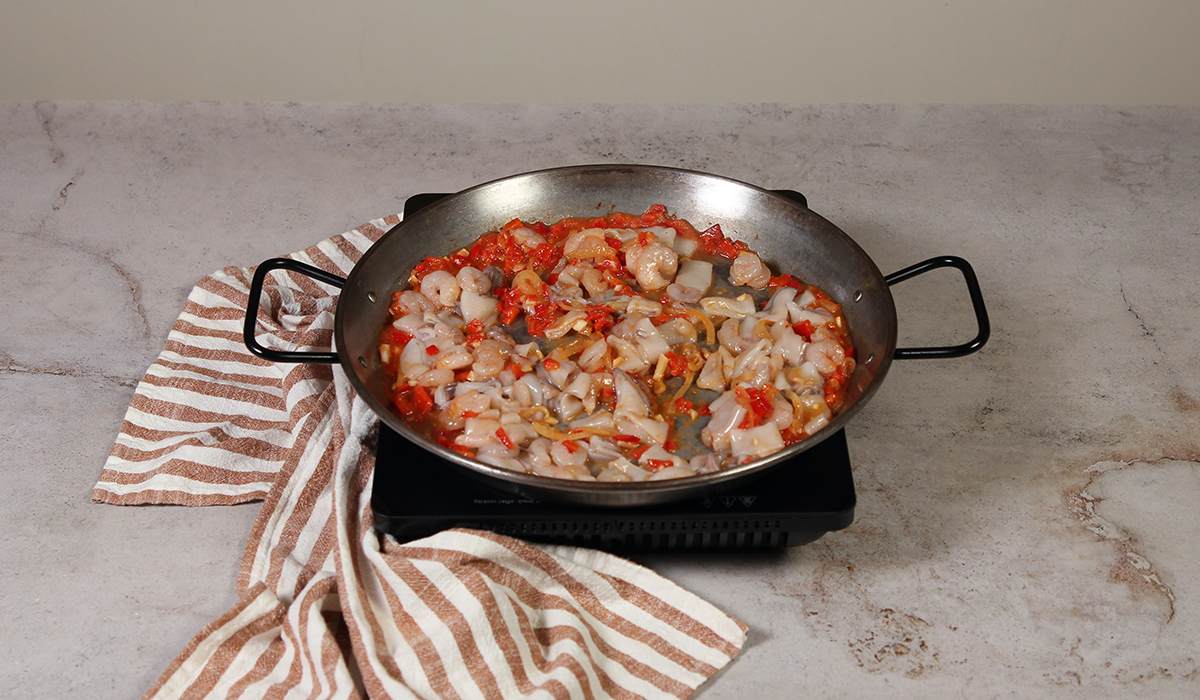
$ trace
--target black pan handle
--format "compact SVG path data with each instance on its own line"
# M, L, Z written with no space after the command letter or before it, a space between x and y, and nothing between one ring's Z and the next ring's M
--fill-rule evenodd
M263 288L267 274L276 269L283 269L299 273L339 288L343 287L345 279L303 262L285 258L275 258L264 261L257 267L250 286L243 333L245 345L254 355L273 362L307 362L333 364L339 362L339 356L333 352L309 352L283 351L267 348L256 340L257 318Z
M970 264L964 259L954 256L941 256L926 260L886 276L884 281L890 286L937 268L946 267L954 267L961 271L964 277L977 320L978 332L975 338L965 344L953 346L896 349L893 358L898 359L954 358L974 353L984 346L990 335L990 325L986 309L977 278Z

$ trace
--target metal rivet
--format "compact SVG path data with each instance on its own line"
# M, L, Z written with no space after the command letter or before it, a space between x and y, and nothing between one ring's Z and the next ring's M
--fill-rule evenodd
M863 296L863 292L860 290L858 290L854 293L853 298L853 302L857 302L861 300Z
M377 300L377 296L375 292L376 291L370 291L367 296L368 300L372 303L375 303Z
M364 368L367 368L368 364L364 357L360 356L359 355L358 360L359 364Z
M866 364L870 364L873 362L874 358L874 354L873 353L868 356L866 360Z

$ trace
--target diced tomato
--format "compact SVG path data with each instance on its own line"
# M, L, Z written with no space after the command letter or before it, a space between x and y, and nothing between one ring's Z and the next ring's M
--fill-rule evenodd
M543 360L543 364L547 370L554 371L560 369L561 365L558 361L552 358L547 358Z
M428 345L425 351L427 355L432 356L436 356L439 352L439 348L435 345Z
M505 368L513 374L515 379L519 379L525 374L520 364L514 361L508 363Z
M678 447L674 440L668 440L663 443L663 448L670 452L674 452Z
M683 412L689 412L694 410L694 403L690 400L682 398L677 398L674 403L676 410Z
M811 341L811 337L814 330L812 323L807 318L792 326L793 331L798 335L804 338L805 341Z
M707 404L702 404L697 409L697 415L703 417L708 417L712 415L710 406Z

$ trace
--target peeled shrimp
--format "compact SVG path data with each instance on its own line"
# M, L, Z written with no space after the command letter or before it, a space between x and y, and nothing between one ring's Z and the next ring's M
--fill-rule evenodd
M455 276L443 270L437 270L428 274L422 279L420 289L422 295L444 308L452 307L458 300L461 293L461 288Z
M563 255L569 260L574 260L596 258L616 258L616 251L604 240L604 230L597 228L592 228L579 231L568 236L563 246Z
M646 245L635 245L626 250L626 269L633 274L639 284L646 290L655 290L667 287L671 282L678 268L678 255L668 247L658 242L652 242Z
M805 359L813 363L823 376L832 375L845 359L845 352L843 347L831 338L809 344L805 351Z
M477 347L475 351L475 361L471 368L477 378L493 378L504 369L510 354L511 346L496 340L484 339Z
M763 264L757 254L750 252L742 252L733 262L730 269L729 282L737 286L748 286L755 289L764 289L768 284L771 276L769 268Z
M466 266L461 269L456 276L456 280L463 292L471 292L477 294L487 294L492 288L492 281L488 274L477 268Z

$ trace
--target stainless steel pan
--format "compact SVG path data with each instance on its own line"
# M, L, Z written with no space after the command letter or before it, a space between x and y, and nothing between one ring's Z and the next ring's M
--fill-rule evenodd
M974 272L964 259L948 256L931 259L884 277L869 256L835 225L788 197L745 183L700 172L641 165L594 165L535 171L486 183L439 200L389 230L362 258L346 279L286 258L267 260L256 271L246 318L245 341L250 351L272 361L339 363L358 393L389 427L445 461L498 488L534 497L595 506L647 505L712 494L773 469L842 428L858 413L882 383L894 358L955 357L975 352L986 343L990 330L985 307ZM727 236L745 241L778 273L785 272L826 290L842 305L852 333L858 367L849 381L845 409L818 433L771 456L717 473L666 481L635 483L577 482L511 472L470 459L443 447L413 430L389 407L376 346L392 295L406 284L409 271L425 257L444 255L469 245L484 232L497 229L514 218L550 222L567 217L601 215L616 211L639 213L657 202L702 230L718 222ZM255 338L254 322L266 273L281 268L300 272L342 288L335 315L335 352L282 352L265 348ZM958 346L896 349L897 317L889 285L944 265L955 267L963 273L979 325L974 340Z

